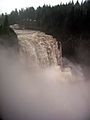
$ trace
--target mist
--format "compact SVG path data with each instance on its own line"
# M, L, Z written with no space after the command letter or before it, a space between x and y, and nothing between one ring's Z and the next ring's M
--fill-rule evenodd
M69 61L65 59L65 61L68 61L68 64L63 68L58 67L60 66L51 66L47 68L43 69L37 68L39 69L32 69L27 67L21 60L20 56L15 53L12 49L8 50L0 50L0 99L1 97L0 104L0 112L1 117L5 120L89 120L90 118L90 93L89 95L90 87L90 79L88 74L86 79L85 74L84 76L85 71L81 66L81 65L74 64Z

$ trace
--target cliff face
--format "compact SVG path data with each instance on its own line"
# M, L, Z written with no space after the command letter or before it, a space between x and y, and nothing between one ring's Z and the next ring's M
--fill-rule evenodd
M74 61L75 63L75 61L81 63L86 64L90 64L89 60L90 62L90 34L88 33L77 34L64 33L62 34L58 35L60 36L56 36L58 42L58 44L60 40L62 44L62 51L63 57L65 57L71 60L73 59Z
M84 64L88 66L90 66L90 35L88 36L81 36L80 41L80 43L77 50L79 51L77 51L78 55L77 53L78 57L77 55L79 61Z
M18 41L16 33L12 30L14 29L8 28L7 30L2 32L0 35L0 46L2 47L9 48L13 48L18 49Z

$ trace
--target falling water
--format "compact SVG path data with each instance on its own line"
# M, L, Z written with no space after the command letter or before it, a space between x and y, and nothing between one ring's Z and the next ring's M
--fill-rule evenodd
M57 66L62 64L62 54L61 50L62 49L58 50L58 46L56 41L52 36L44 34L43 32L26 30L16 30L15 32L17 33L19 42L19 55L16 54L12 52L12 49L8 50L0 50L0 86L0 116L6 120L89 120L90 118L90 93L89 95L90 87L90 77L87 76L88 80L84 76L83 72L84 72L80 65L74 64L73 64L69 61L65 59L64 60L65 63L68 62L66 66L63 70L57 69L58 67ZM36 69L36 71L32 71L32 69L28 69L28 67L31 68L46 68L44 69Z
M55 65L55 66L60 65L61 65L61 58L62 54L61 53L61 48L59 51L58 46L56 39L55 39L51 36L50 35L46 35L45 33L37 31L23 30L16 30L15 32L17 33L19 41L20 49L20 54L24 59L26 64L26 60L28 65L29 66L38 67L38 66L43 68L44 67Z

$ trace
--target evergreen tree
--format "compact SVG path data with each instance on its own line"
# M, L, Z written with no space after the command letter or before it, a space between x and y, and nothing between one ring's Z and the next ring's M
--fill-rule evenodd
M3 22L3 27L4 29L8 29L9 28L8 15L5 15L4 24Z

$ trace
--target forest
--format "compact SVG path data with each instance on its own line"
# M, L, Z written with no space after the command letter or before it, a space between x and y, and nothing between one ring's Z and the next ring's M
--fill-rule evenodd
M16 9L11 12L8 16L9 25L17 24L19 25L21 29L30 29L39 30L45 32L45 33L53 35L53 37L57 38L59 48L61 42L62 44L63 52L63 56L71 57L76 55L78 49L76 48L80 47L80 45L84 44L84 47L88 49L90 48L90 1L88 0L84 1L83 0L80 4L78 1L75 3L73 1L65 4L60 4L55 6L45 5L42 7L38 6L36 10L34 7L21 8L23 9L18 10ZM0 22L2 25L2 22L5 17L5 16L3 13L0 17ZM8 25L5 22L6 26Z

